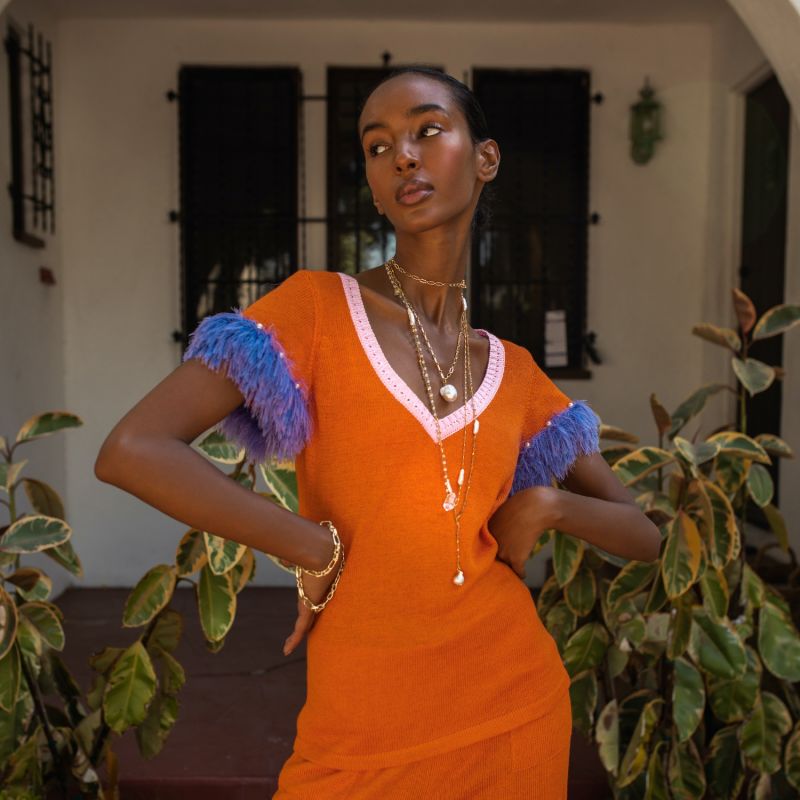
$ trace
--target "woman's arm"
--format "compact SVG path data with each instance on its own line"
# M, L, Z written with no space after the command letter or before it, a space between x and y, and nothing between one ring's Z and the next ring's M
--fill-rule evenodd
M591 543L610 553L632 560L655 561L660 556L661 536L659 529L640 509L599 452L577 457L570 471L562 482L569 492L550 486L535 486L517 491L500 506L489 520L490 531L498 541L498 558L508 563L521 578L525 576L524 566L536 541L545 530L553 528Z
M189 445L200 435L215 425L243 402L243 396L232 380L192 358L184 362L141 399L113 428L103 443L96 459L94 470L98 479L117 486L187 525L249 546L309 569L324 569L332 556L333 546L329 529L283 508L232 480Z

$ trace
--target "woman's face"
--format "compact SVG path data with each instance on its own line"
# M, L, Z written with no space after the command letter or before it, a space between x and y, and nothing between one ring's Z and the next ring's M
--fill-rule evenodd
M465 117L444 84L421 75L405 74L388 80L375 89L368 99L359 118L358 129L366 165L366 177L379 212L385 214L397 231L421 232L451 221L465 221L467 226L471 221L483 184L495 176L499 160L496 142L490 139L473 145ZM421 182L422 187L403 198L398 197L410 181Z

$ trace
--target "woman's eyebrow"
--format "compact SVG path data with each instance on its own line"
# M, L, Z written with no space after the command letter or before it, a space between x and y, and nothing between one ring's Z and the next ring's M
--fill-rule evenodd
M438 111L447 115L447 110L442 106L436 103L423 103L408 109L405 116L408 118L426 113L430 111ZM376 121L377 122L371 122L364 126L361 135L362 141L365 134L371 130L379 128L384 128L389 127L384 123Z

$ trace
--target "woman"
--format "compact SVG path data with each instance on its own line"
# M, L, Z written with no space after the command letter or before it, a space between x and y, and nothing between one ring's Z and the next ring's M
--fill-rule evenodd
M569 676L524 584L525 562L541 532L554 527L629 559L656 560L660 546L660 532L638 508L598 451L597 418L584 401L572 401L549 380L525 348L468 325L463 286L470 236L483 189L497 174L501 156L473 94L460 82L435 70L415 66L395 71L367 96L358 123L368 182L378 213L386 215L396 231L396 257L354 277L333 271L299 270L248 308L209 316L195 329L182 364L132 409L109 435L97 459L96 473L187 524L247 544L297 567L298 618L283 648L288 655L307 634L307 698L298 718L294 750L281 771L276 798L504 798L565 799L571 730ZM230 480L187 445L216 423L254 459L295 457L300 511L294 515ZM571 492L554 488L554 476Z

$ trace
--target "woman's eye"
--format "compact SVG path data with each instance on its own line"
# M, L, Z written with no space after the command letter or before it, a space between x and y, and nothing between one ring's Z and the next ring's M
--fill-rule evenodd
M376 148L386 146L384 145L378 144L374 144L369 147L368 150L371 156L375 156L380 154L376 152Z
M432 129L438 131L442 130L441 126L430 124L423 126L422 131L424 131L428 129Z

